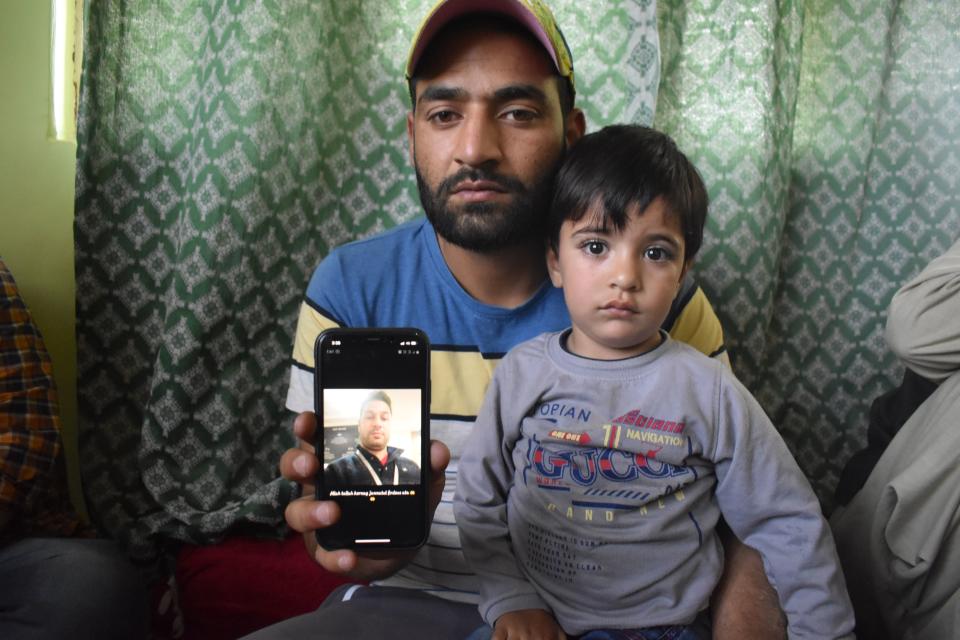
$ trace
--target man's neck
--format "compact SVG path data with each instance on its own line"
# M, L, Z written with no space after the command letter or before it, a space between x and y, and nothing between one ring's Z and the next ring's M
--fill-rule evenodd
M444 259L454 277L467 293L484 304L506 308L514 308L529 300L542 285L546 277L546 270L544 249L536 242L491 252L474 252L455 245L438 235L437 240Z

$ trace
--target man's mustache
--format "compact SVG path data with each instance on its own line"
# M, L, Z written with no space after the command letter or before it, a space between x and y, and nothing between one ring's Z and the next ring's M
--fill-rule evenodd
M441 181L437 191L438 196L445 198L459 185L466 181L484 181L493 182L506 192L524 192L527 187L518 179L481 168L465 168Z

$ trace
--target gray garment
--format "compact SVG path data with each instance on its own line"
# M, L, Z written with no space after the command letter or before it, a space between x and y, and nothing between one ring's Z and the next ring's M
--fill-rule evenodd
M57 538L26 538L0 548L0 638L7 640L24 640L61 638L101 640L147 638L149 619L147 591L141 576L110 540L98 539Z
M418 638L434 640L462 640L483 624L475 605L453 602L436 597L422 591L404 588L354 585L343 585L330 594L316 611L290 619L245 636L243 640L372 640Z
M490 625L503 613L528 607L550 610L568 635L595 629L688 624L705 608L723 569L723 552L714 529L721 513L739 538L762 554L767 575L779 594L792 638L849 638L853 628L853 615L829 530L810 485L760 406L725 366L664 335L664 343L646 354L619 361L598 361L575 356L562 349L560 333L542 335L511 350L498 367L460 465L455 510L465 554L481 580L481 614Z
M911 369L924 378L939 383L953 376L960 368L960 239L945 254L933 260L920 274L901 288L894 296L889 307L885 338L892 351Z
M955 638L960 622L960 427L960 242L934 261L892 298L885 335L892 350L916 373L941 383L937 390L918 408L887 447L867 481L845 509L834 512L831 521L857 613L859 634L866 638Z

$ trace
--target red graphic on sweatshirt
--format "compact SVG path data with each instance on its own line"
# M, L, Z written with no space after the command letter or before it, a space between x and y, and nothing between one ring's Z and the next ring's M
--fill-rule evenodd
M553 430L548 434L548 438L565 442L573 442L582 445L590 444L590 438L588 434L584 433L567 432L560 430Z

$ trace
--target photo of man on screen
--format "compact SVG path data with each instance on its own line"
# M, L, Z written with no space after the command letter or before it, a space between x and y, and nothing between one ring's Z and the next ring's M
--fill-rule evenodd
M420 469L417 463L402 455L403 449L389 446L393 417L393 403L390 396L384 390L372 390L361 403L357 430L358 442L355 450L331 462L324 470L327 486L385 485L416 484L420 481Z

